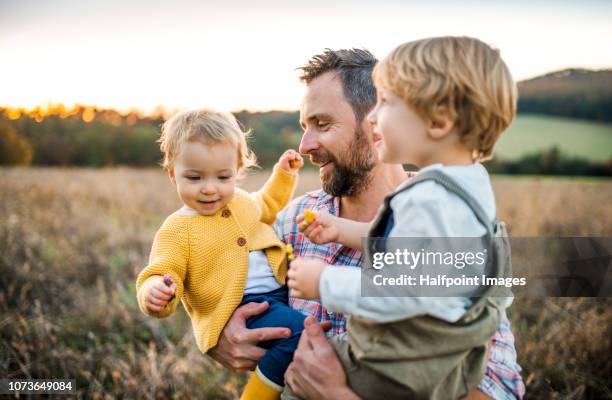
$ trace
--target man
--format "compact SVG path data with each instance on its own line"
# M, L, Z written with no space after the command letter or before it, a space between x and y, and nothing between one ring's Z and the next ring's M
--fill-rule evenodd
M308 154L314 164L319 166L322 190L312 192L296 199L278 215L275 230L285 243L292 244L297 257L320 258L328 264L359 268L363 260L359 251L338 244L314 245L298 232L295 217L305 210L325 210L331 214L358 221L371 221L382 203L384 196L394 190L407 176L400 165L383 164L378 160L374 142L381 139L375 137L365 117L377 102L371 76L376 59L368 51L352 49L335 51L327 50L322 54L315 56L302 68L301 80L306 83L306 92L300 112L300 123L304 131L299 150L303 154ZM340 334L345 330L345 317L328 311L317 302L291 298L291 306L307 315L314 316L321 324L309 317L293 362L285 377L295 392L305 398L349 399L358 397L348 388L342 367L332 348L325 339L323 328L328 329L328 335ZM217 345L208 353L225 366L239 371L253 369L265 350L256 346L257 342L288 336L287 328L245 329L245 319L265 311L267 303L246 305L236 310L224 330ZM521 398L524 390L514 349L514 339L505 318L494 338L486 374L479 388L470 394L470 398Z

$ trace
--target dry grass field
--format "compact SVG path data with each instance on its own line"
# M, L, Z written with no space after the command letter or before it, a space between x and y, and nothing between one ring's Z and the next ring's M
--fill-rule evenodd
M160 170L113 169L101 170L65 169L0 169L0 378L77 378L78 398L110 399L117 398L180 399L191 398L224 399L237 398L245 376L228 372L197 351L189 324L182 309L166 321L153 320L141 314L135 302L134 279L140 268L145 265L154 233L165 217L181 205L168 180ZM527 385L527 399L612 399L612 300L583 298L535 300L517 298L510 311L519 359ZM612 235L612 181L495 177L494 182L500 217L507 222L512 235ZM318 187L318 177L312 171L301 178L299 193ZM246 189L255 189L264 181L265 173L252 175L243 183Z

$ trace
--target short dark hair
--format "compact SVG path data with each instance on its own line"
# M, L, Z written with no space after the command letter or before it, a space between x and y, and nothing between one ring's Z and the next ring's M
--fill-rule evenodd
M305 66L298 68L302 73L299 80L308 84L317 77L327 72L333 71L337 72L340 77L343 88L343 92L345 97L351 106L358 123L361 123L367 114L374 106L376 102L376 92L372 78L372 72L377 60L372 53L364 49L347 49L333 50L326 48L323 53L311 57Z

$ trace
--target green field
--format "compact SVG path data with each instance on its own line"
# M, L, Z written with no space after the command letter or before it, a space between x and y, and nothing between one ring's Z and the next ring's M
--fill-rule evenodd
M507 132L503 134L495 148L495 157L500 159L509 160L517 159L527 154L541 151L556 146L565 154L598 162L612 159L612 123L601 123L565 118L530 115L523 115L518 116Z

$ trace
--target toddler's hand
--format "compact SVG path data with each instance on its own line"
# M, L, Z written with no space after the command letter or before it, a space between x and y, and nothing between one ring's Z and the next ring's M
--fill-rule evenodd
M292 149L285 151L279 160L279 166L283 169L288 172L294 173L294 174L298 172L300 168L304 165L303 159L299 153Z
M288 274L288 280L287 284L291 290L291 296L304 299L320 299L319 286L320 276L326 265L323 261L310 259L298 258L291 262Z
M147 291L145 295L145 305L148 311L153 312L158 312L162 311L174 296L177 287L176 283L172 281L170 286L167 286L164 282L164 277L160 276L155 276L150 278L152 281L147 287Z
M336 217L333 216L326 212L320 212L316 214L316 219L309 223L307 215L303 214L299 215L296 219L299 231L303 233L311 242L318 244L324 244L332 242L337 242L340 236L340 232L336 223Z

